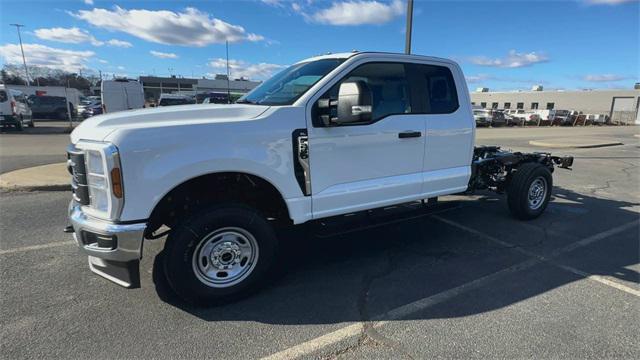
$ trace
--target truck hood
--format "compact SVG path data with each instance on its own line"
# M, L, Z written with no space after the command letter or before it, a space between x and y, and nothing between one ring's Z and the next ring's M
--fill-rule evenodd
M215 123L252 120L262 114L270 107L261 105L223 104L199 104L197 105L183 105L152 108L124 111L95 116L83 121L71 134L71 142L75 144L80 140L102 141L113 132L122 129L151 128L207 123Z

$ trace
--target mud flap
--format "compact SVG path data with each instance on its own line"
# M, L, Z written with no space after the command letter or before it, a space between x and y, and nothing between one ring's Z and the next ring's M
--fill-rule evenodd
M88 258L89 266L92 272L105 278L117 284L127 288L139 288L140 286L139 260L135 260L127 262L118 262L106 260L97 257L89 256Z

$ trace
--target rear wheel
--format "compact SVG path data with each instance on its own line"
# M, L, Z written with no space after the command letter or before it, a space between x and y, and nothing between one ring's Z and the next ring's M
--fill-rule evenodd
M22 131L23 129L23 121L21 116L19 119L18 117L16 124L15 122L15 126L18 131Z
M188 302L203 305L211 305L223 303L243 297L256 290L263 284L272 266L276 255L278 242L271 225L256 211L250 208L238 205L231 205L212 208L191 216L175 228L169 236L166 243L163 268L166 277L172 289L182 298Z
M548 168L538 163L526 163L520 166L512 178L507 191L507 200L509 209L513 216L522 220L530 220L538 217L543 213L547 206L550 199L552 186L552 175Z

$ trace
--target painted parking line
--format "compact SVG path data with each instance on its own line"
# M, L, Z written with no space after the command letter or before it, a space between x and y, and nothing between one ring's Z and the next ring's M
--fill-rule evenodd
M544 262L550 262L554 258L568 252L604 239L637 226L637 220L591 236L554 251L551 256L545 258L517 247L512 244L503 241L456 222L433 215L436 219L460 229L482 237L488 240L524 253L531 258L527 260L499 271L453 288L393 309L384 314L378 315L373 318L375 328L381 327L390 321L402 319L458 296L481 287L515 272L527 269ZM329 346L362 334L363 326L362 322L346 326L337 330L288 348L263 358L267 360L276 360L293 359L312 354ZM580 275L598 281L600 277L582 272ZM615 286L606 284L616 288L624 287L626 290L637 291L615 282ZM580 270L574 269L570 270L564 269L572 272Z
M38 245L29 246L10 249L0 250L0 255L19 253L31 251L57 247L70 245L76 242L72 240L68 240L66 241L54 242Z
M472 290L477 289L500 278L512 273L529 268L541 262L536 259L531 259L499 271L453 288L393 309L383 314L373 317L372 321L375 321L374 327L377 328L382 326L393 320L398 320L448 300ZM362 334L363 328L363 323L359 322L342 328L332 332L286 349L263 358L263 360L278 360L293 359L311 354L328 346L339 342Z
M636 220L607 230L575 242L554 251L548 256L543 256L524 249L514 244L509 243L464 225L434 214L433 218L452 226L481 237L492 242L508 248L513 248L513 250L530 257L535 258L543 262L547 262L555 266L572 273L639 297L640 297L640 291L598 275L590 274L581 270L553 261L561 255L591 244L601 240L628 230L638 225L640 221Z

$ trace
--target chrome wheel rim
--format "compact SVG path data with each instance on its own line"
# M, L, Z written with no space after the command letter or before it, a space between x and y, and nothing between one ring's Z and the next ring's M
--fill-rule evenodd
M528 205L531 210L536 210L540 208L544 202L546 198L547 192L547 183L545 177L537 177L531 184L528 193Z
M259 256L258 245L253 235L241 228L229 227L214 231L203 238L194 252L192 260L193 270L197 278L207 286L218 288L230 287L243 281L251 274L255 267Z

